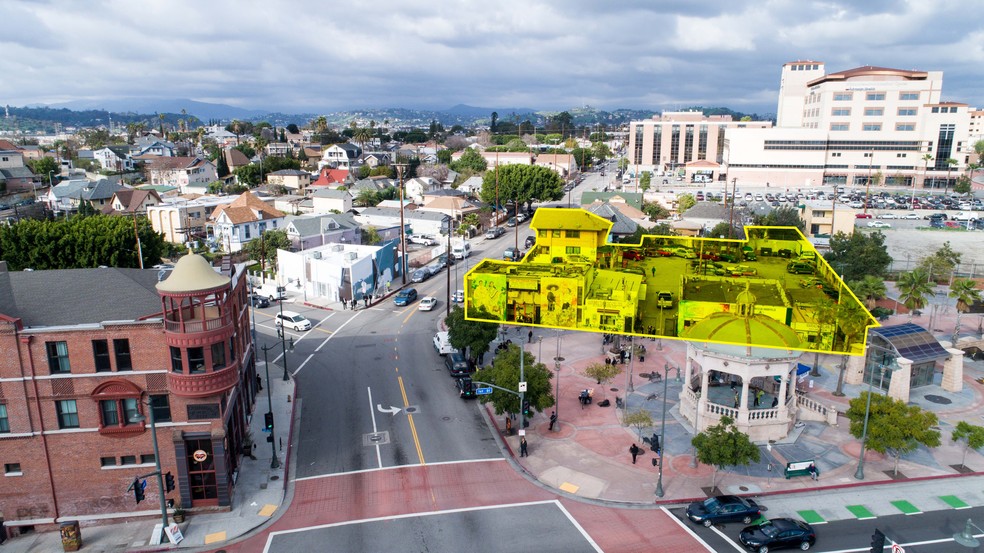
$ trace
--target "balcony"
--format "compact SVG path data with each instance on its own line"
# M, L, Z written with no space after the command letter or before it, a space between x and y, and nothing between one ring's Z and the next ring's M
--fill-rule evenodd
M227 312L223 316L217 307L211 306L203 309L199 308L192 310L183 310L180 314L176 312L168 313L164 322L166 332L185 334L192 334L208 332L213 332L232 325L233 319L232 314Z
M235 363L214 372L190 374L174 373L168 373L168 389L177 396L192 398L206 397L221 394L235 387L239 379L239 363Z

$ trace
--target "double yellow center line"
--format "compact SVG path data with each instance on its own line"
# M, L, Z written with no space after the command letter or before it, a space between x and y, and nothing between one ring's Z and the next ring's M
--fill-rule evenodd
M406 413L414 443L418 456L420 465L426 464L422 449L416 429L412 413ZM404 409L410 406L402 376L398 375L400 369L396 366L397 377L404 405ZM417 311L417 309L410 309L408 314L403 321L403 326L405 326L409 320ZM400 359L398 348L395 355L396 362Z

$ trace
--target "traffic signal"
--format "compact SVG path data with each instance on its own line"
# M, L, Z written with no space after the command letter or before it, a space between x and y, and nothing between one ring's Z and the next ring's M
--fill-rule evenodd
M274 418L272 412L267 412L264 416L265 426L265 430L269 432L273 430L274 426Z
M138 504L145 499L145 494L142 482L137 478L135 478L132 485L134 492L135 500L137 504Z
M175 481L173 475L168 471L165 475L165 488L166 492L172 492L175 488Z
M885 545L886 537L884 533L877 529L875 529L871 539L871 544L870 553L883 553Z
M522 412L524 416L529 417L531 413L530 405L530 401L524 400L522 406Z

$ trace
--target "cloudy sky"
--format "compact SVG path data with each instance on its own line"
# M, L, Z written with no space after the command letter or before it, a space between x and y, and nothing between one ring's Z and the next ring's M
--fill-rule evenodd
M393 107L443 109L460 103L493 108L520 107L551 110L587 105L602 108L672 109L695 105L727 106L740 111L774 112L780 68L783 62L805 59L823 61L829 73L864 65L944 71L944 99L984 106L984 26L979 0L451 0L297 1L211 0L119 1L3 0L0 11L4 31L0 34L0 104L21 105L116 97L185 98L255 109L318 113L352 109Z

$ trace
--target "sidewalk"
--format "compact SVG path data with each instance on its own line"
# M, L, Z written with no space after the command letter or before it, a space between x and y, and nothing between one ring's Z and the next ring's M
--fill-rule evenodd
M965 459L970 471L955 468L962 460L963 448L949 439L951 430L961 419L979 425L983 388L974 380L984 376L984 362L965 359L964 390L956 394L943 391L938 385L914 389L911 402L938 414L942 445L930 451L922 449L902 458L898 468L902 478L893 478L894 459L869 450L865 452L864 480L855 479L861 443L849 433L845 415L849 400L863 391L861 386L844 385L845 398L831 395L837 380L835 356L821 356L821 377L815 379L809 396L841 412L838 427L809 421L797 425L786 439L760 448L761 462L714 473L713 467L693 464L692 427L680 414L678 406L681 387L675 368L685 365L686 342L665 339L659 352L656 341L642 340L648 350L645 362L632 361L631 388L626 363L621 374L603 387L582 374L589 364L604 361L601 335L568 332L561 345L558 429L549 431L549 410L534 416L527 431L529 457L518 458L519 435L504 438L517 463L536 480L559 493L609 505L645 505L685 503L719 493L767 496L766 504L774 504L768 516L797 516L790 505L804 506L802 499L783 502L783 494L825 490L823 508L827 518L855 517L850 511L835 508L860 503L860 491L874 511L897 509L889 501L907 499L923 510L954 508L939 496L955 496L967 504L984 504L984 493L968 482L984 482L984 456L971 449ZM633 428L622 426L623 409L615 407L617 397L626 398L625 389L632 389L626 403L628 411L648 410L655 424L642 430L643 437L660 432L665 389L666 409L662 499L656 497L658 470L652 463L654 454ZM552 370L557 348L556 330L536 331L532 343L524 344L527 351L538 357ZM807 477L783 478L785 462L814 459L822 474L818 482ZM940 317L935 334L939 340L949 340L955 321L952 311ZM651 382L639 374L662 370L668 364L670 377L664 382ZM583 407L577 399L579 390L594 388L594 403ZM628 449L635 442L644 451L634 466ZM486 409L498 431L503 432L505 420ZM905 323L906 315L884 321L885 325ZM516 338L507 334L515 342L527 342L525 327ZM610 399L610 407L598 407L599 400ZM962 335L970 334L965 316ZM931 399L939 395L949 401L938 403Z
M295 380L282 380L283 366L271 361L268 382L261 357L256 366L263 383L263 390L259 392L250 425L255 445L253 452L255 460L244 456L236 479L232 509L226 512L200 513L189 512L185 522L179 525L184 538L179 548L213 550L227 541L243 535L275 518L284 504L287 479L286 463L291 461L287 450L295 419ZM160 515L155 498L153 504L143 503L139 506L155 514L132 519L126 522L93 526L86 522L82 522L81 533L84 552L93 553L136 551L158 551L176 549L165 541L165 545L151 546L150 540L155 524L160 524ZM21 536L9 540L0 547L4 553L49 553L63 550L59 533L55 531ZM279 468L271 469L273 450L264 433L264 415L269 407L267 395L269 389L272 401Z

